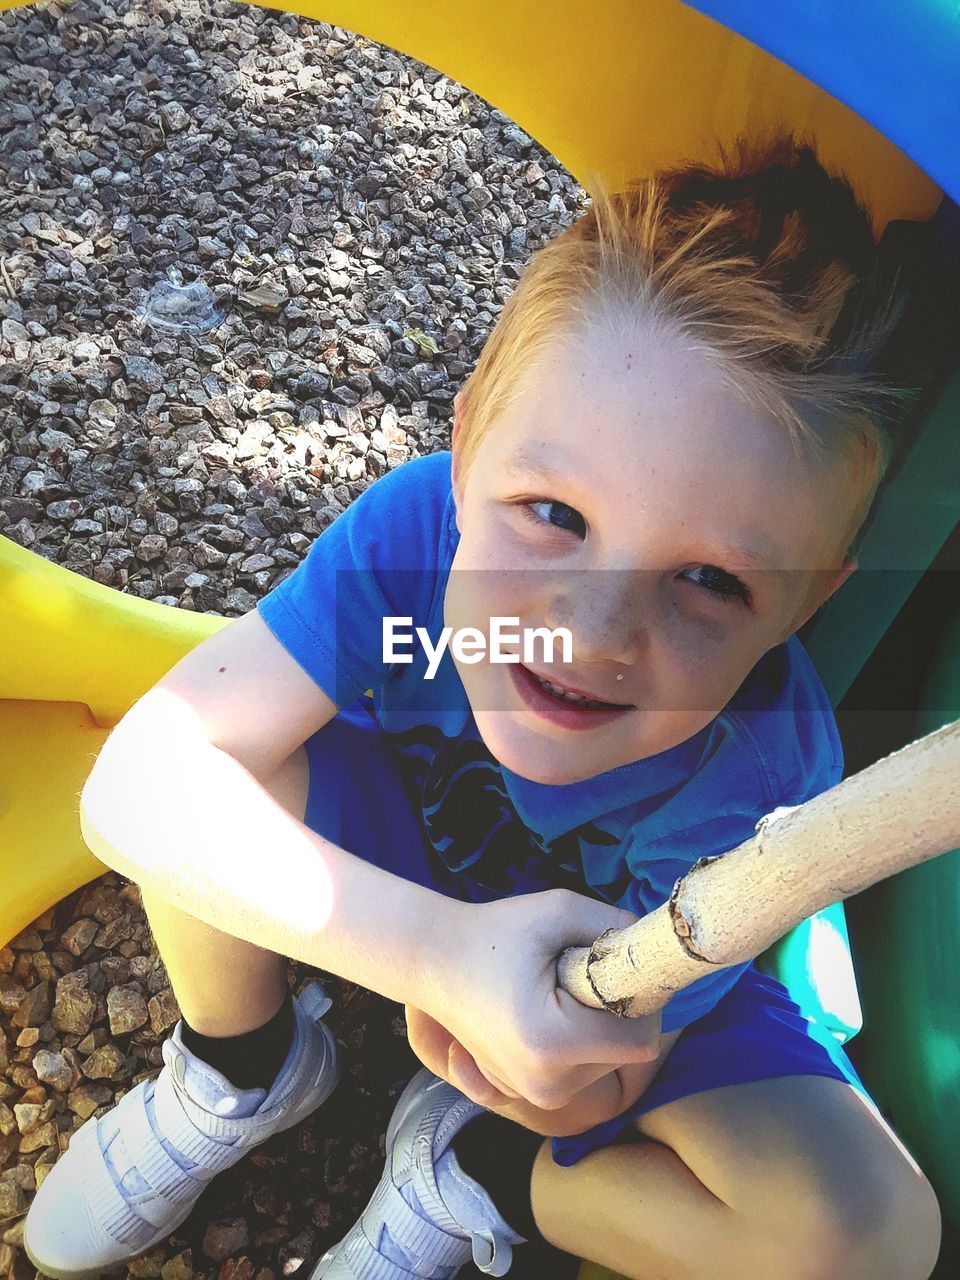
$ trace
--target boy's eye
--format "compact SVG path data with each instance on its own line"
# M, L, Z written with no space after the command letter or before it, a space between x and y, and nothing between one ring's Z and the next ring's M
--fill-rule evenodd
M585 523L579 513L573 508L564 503L553 500L535 500L521 504L521 510L526 518L540 525L550 524L555 528L565 529L569 531L578 531L570 524L583 526L585 532ZM555 508L559 511L563 523L555 523L548 517L543 517L533 512L537 509Z
M687 572L698 572L703 571L708 581L694 585L701 585L713 595L725 603L729 603L736 599L742 600L745 604L749 604L751 599L749 590L739 579L723 570L711 565L701 565Z
M556 500L542 499L519 504L525 518L542 527L546 524L556 528L572 532L585 531L585 523L582 516L572 507ZM705 564L685 572L701 572L703 580L694 583L723 603L731 603L738 599L749 606L752 598L750 591L740 579L716 566ZM551 519L549 511L552 507L558 514L559 518L557 522Z

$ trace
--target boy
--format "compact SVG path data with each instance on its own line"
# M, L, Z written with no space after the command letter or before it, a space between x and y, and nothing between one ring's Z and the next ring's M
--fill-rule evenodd
M104 1270L170 1234L216 1171L319 1106L336 1084L336 1054L316 988L297 1000L285 993L285 954L334 972L406 1004L411 1044L428 1067L407 1086L387 1133L387 1169L362 1219L314 1270L328 1280L450 1279L470 1260L498 1276L536 1227L553 1245L638 1277L831 1276L926 1280L937 1254L940 1220L931 1187L878 1113L841 1048L750 963L721 971L675 995L655 1017L628 1021L582 1007L556 987L555 956L659 905L693 860L737 846L774 806L800 803L839 781L843 757L828 700L794 633L857 566L849 551L888 461L865 357L882 328L869 223L848 189L788 139L755 156L746 149L720 174L692 169L645 180L626 197L597 197L589 214L534 256L457 402L451 453L416 459L372 484L315 544L303 565L252 613L198 647L131 710L107 743L83 793L85 834L99 856L136 880L184 1017L164 1047L165 1071L78 1133L30 1207L25 1240L32 1259L55 1278ZM452 645L429 681L426 649L385 663L383 621L403 618L438 646L443 630L489 632L493 617L571 634L572 654L496 664ZM143 774L157 778L150 823L126 800Z

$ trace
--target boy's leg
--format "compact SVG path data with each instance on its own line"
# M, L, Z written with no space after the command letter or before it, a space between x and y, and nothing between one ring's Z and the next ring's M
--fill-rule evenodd
M538 1227L550 1243L640 1280L742 1280L743 1276L768 1275L784 1280L928 1280L940 1247L940 1214L932 1188L888 1125L847 1083L819 1076L789 1076L711 1089L666 1103L635 1119L636 1139L592 1152L571 1168L554 1164L547 1141L535 1162L531 1196Z
M181 1021L163 1045L164 1067L160 1074L133 1087L113 1109L84 1123L36 1193L24 1224L24 1246L38 1270L59 1280L79 1280L108 1271L165 1238L184 1220L210 1180L261 1142L301 1121L324 1102L337 1083L339 1070L336 1040L320 1019L329 1002L316 984L286 1003L285 959L209 928L161 900L153 899L147 913L179 1002L204 1029L198 1032ZM292 807L299 803L302 763L293 760L267 786L279 801Z
M287 996L286 958L210 927L153 893L142 892L143 905L153 936L184 1018L191 1028L205 1036L224 1037L241 1035L270 1021ZM263 786L292 815L302 821L306 806L309 774L306 752L301 746Z

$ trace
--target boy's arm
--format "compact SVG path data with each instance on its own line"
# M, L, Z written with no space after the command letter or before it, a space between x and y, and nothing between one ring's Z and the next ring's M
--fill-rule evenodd
M437 1006L436 978L463 929L463 905L372 866L308 829L277 803L264 786L296 749L337 714L338 707L289 654L255 610L197 644L129 710L105 742L81 794L81 826L86 843L105 863L203 922L261 947L336 973L400 1002L417 992L426 1005Z
M281 806L263 785L302 743L335 715L338 708L253 612L203 641L133 706L107 740L82 791L82 822L85 839L108 864L214 928L345 977L399 1002L416 1004L444 1024L517 1095L543 1107L561 1106L617 1063L648 1060L657 1049L645 1026L555 997L555 957L569 946L587 945L604 931L634 923L632 913L559 889L481 905L463 903L380 870L313 832Z

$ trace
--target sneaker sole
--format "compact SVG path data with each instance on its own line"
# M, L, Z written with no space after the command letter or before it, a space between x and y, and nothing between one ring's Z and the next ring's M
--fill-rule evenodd
M94 1280L98 1277L127 1267L130 1262L142 1256L163 1241L159 1240L139 1252L113 1264L108 1268L99 1268L94 1270L70 1271L50 1268L36 1257L24 1239L22 1247L33 1266L44 1276L51 1277L51 1280ZM196 1204L189 1206L188 1212L168 1228L167 1235L171 1235L189 1216Z

